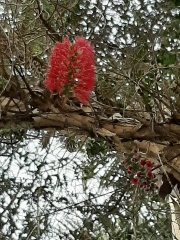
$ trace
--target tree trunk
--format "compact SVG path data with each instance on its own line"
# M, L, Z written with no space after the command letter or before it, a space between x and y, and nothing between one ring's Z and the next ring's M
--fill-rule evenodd
M91 99L89 106L81 107L75 104L75 100L69 100L64 104L63 99L58 96L49 96L46 91L42 91L37 94L35 90L31 90L33 93L20 93L26 97L17 99L10 97L1 97L1 111L0 128L16 128L17 124L21 128L43 129L52 128L60 131L61 130L70 129L75 131L80 130L82 134L92 137L101 136L109 142L114 149L120 153L126 153L131 151L135 145L137 146L144 157L152 160L166 171L174 176L180 182L180 149L179 145L180 141L180 125L171 122L157 123L145 120L141 117L139 117L137 112L124 109L125 117L117 116L123 109L111 108L108 106Z

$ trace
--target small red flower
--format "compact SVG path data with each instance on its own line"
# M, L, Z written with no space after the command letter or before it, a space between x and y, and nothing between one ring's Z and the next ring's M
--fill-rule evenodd
M131 162L137 162L139 160L135 157L134 156L131 160Z
M147 177L150 178L154 178L156 176L150 171L149 170L146 174Z
M128 170L132 170L132 166L129 165L128 168Z
M153 182L151 182L150 185L152 188L156 188L158 186Z
M145 159L141 159L140 161L140 165L143 166L145 166L147 162L147 160Z
M130 175L134 173L130 170L128 170L127 173L129 175Z
M93 48L89 41L88 41L82 37L75 37L75 43L73 44L70 43L69 39L65 38L62 43L56 43L53 49L51 54L49 63L49 67L46 78L44 84L48 90L58 92L62 92L66 87L71 90L78 99L78 100L84 104L86 104L88 99L91 92L94 88L95 80L95 66L94 68L95 57L93 52Z
M136 148L134 149L133 150L133 151L131 152L136 153L138 152Z
M139 177L139 179L142 175L142 172L140 171L138 172L137 173L137 177Z
M142 182L143 187L146 187L147 186L147 182L145 181Z
M150 169L154 167L154 163L151 161L147 161L145 165L148 169Z
M137 185L139 181L139 178L132 178L134 179L130 179L132 180L130 181L132 185Z
M140 184L140 188L146 188L147 186L147 182L143 181L145 182L143 182Z

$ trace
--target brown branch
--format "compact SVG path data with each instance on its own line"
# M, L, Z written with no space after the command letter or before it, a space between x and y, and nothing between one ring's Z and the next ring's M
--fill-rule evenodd
M39 13L39 18L40 18L42 23L44 26L49 32L49 33L47 32L50 37L50 38L54 40L54 37L56 41L60 41L62 40L62 36L57 33L54 29L43 16L44 11L42 10L40 4L38 0L37 0L37 4Z

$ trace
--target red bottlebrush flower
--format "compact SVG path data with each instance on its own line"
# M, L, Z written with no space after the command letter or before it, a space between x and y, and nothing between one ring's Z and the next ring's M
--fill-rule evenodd
M139 178L132 178L134 179L130 179L132 180L130 181L132 185L137 185L139 181Z
M94 56L93 49L89 42L82 37L78 37L80 38L76 38L76 42L73 46L74 48L74 52L78 53L77 54L76 60L74 63L74 68L78 70L74 72L76 73L74 77L78 80L77 84L73 87L73 91L75 95L82 103L86 103L90 93L93 90L95 81L95 77L94 60Z
M70 61L69 56L70 43L68 39L64 39L63 43L56 43L52 51L49 62L49 68L47 74L45 82L44 80L44 85L46 86L48 90L57 92L61 92L63 88L68 82L68 73L70 69L67 68L71 67L69 65Z
M94 68L95 57L93 52L93 48L90 43L90 42L86 40L82 37L75 37L75 43L73 44L70 43L69 39L65 38L62 43L56 43L50 57L49 65L49 69L47 73L46 79L44 82L44 84L48 90L58 92L62 92L66 86L71 89L77 99L84 104L86 104L88 99L91 92L94 88L95 80L95 66Z

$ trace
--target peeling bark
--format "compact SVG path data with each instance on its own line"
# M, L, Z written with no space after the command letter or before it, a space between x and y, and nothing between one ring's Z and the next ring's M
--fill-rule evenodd
M137 146L144 156L150 159L161 166L163 164L166 171L171 174L180 181L180 126L170 122L149 124L141 122L137 119L129 118L114 119L104 114L104 110L99 110L104 107L92 99L88 109L79 107L77 105L63 104L61 106L59 98L59 105L54 106L53 101L57 103L56 99L53 99L45 93L41 92L42 96L35 98L29 98L28 109L25 107L25 103L20 99L9 98L5 97L0 97L1 111L0 128L16 127L17 124L20 127L30 127L33 129L42 129L51 128L59 130L74 128L85 131L91 136L102 136L110 141L115 150L120 153L126 153L132 150L133 146ZM117 109L112 109L112 111L117 112ZM98 113L96 113L96 109L98 109ZM29 109L34 109L30 111Z

